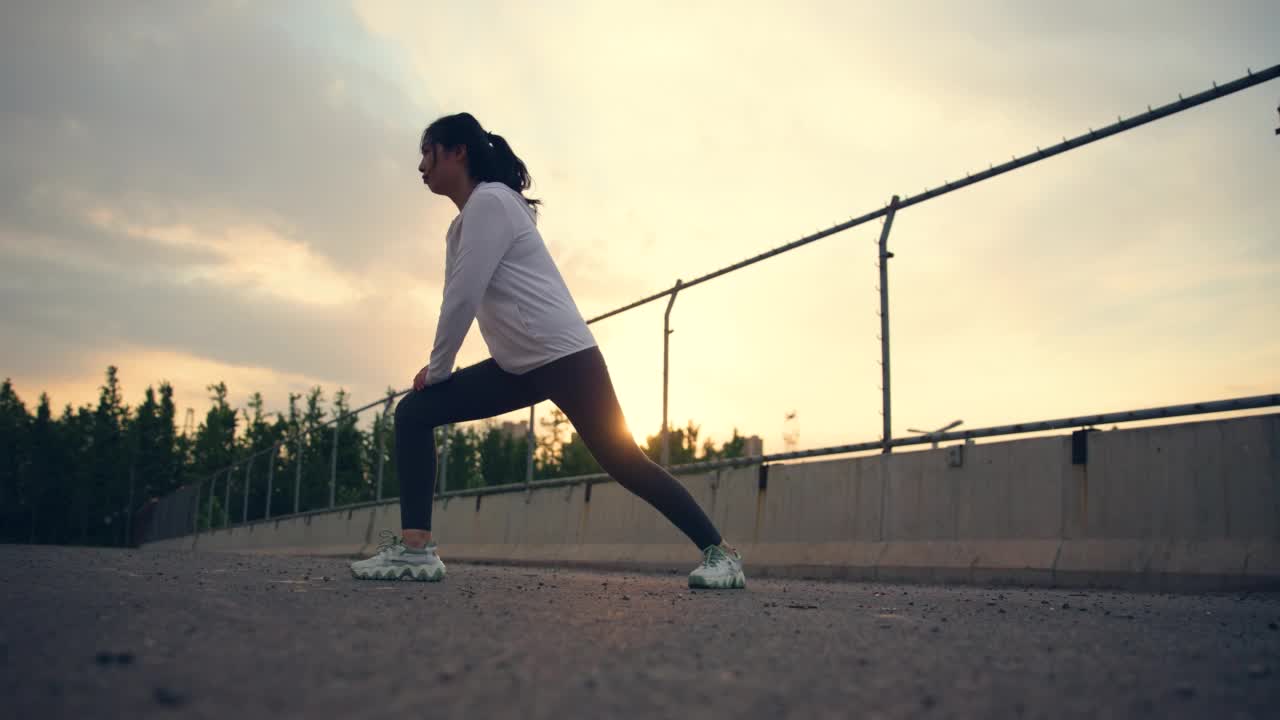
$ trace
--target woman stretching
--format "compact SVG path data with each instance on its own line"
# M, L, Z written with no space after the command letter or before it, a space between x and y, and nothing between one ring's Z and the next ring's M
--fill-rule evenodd
M398 402L395 412L396 456L401 483L401 538L386 530L378 554L350 565L355 578L441 581L446 573L431 535L431 517L436 468L434 427L501 415L549 399L563 411L601 467L623 487L647 501L690 538L702 555L702 563L688 575L691 588L741 588L745 586L741 555L724 540L684 486L640 450L626 424L604 358L536 227L536 201L521 194L531 183L525 166L501 136L486 132L470 113L441 116L422 133L419 171L431 192L449 197L460 210L448 229L443 298L429 364L414 376L413 389ZM453 373L455 358L474 318L493 357Z

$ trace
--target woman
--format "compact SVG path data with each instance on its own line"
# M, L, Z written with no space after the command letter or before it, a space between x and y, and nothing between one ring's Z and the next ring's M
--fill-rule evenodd
M439 118L425 130L420 144L422 180L434 194L448 196L459 209L448 230L443 298L430 361L413 379L413 390L402 398L395 409L396 456L400 478L403 538L385 530L378 554L350 565L356 578L441 581L446 573L431 535L431 510L436 471L434 427L500 415L550 399L564 412L602 468L627 489L650 503L690 538L703 555L702 563L689 574L690 587L744 588L741 555L723 539L694 499L673 477L638 449L624 419L603 357L536 227L536 206L542 201L522 196L531 181L525 166L502 137L485 131L471 114L462 113ZM474 317L493 357L454 373L454 359Z

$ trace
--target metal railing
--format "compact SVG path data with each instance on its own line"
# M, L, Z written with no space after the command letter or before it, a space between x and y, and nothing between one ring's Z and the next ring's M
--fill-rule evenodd
M984 170L901 199L895 194L885 206L688 281L677 280L673 286L587 320L590 325L662 298L670 298L664 318L662 464L669 462L667 403L669 357L670 313L679 292L877 219L884 219L879 238L879 259L883 434L880 440L794 452L670 466L671 472L700 472L724 467L875 450L888 453L897 447L957 439L969 439L1109 423L1276 406L1280 395L1268 395L1083 417L1062 419L894 439L890 430L891 407L888 282L888 260L893 257L886 244L895 216L904 209L1049 158L1280 77L1280 64L1255 73L1249 70L1245 76L1178 100L1097 129L1012 159ZM231 486L238 468L244 468L244 497L241 508L241 523L248 522L253 467L259 457L268 457L265 519L270 519L275 460L286 443L295 446L293 514L306 514L301 507L301 482L307 436L333 425L328 505L323 511L335 509L340 427L371 407L383 406L383 419L390 415L392 401L409 390L392 393L242 459L190 486L185 486L165 497L153 512L148 534L151 540L199 531L199 502L207 496L210 526L217 480L225 476L223 492L223 527L230 525ZM472 495L591 482L609 477L603 474L533 481L533 426L535 414L530 406L525 482L454 491L447 491L447 457L440 465L439 496ZM375 503L382 502L385 446L385 422L376 423L378 460Z
M933 433L890 441L892 445L898 447L1058 430L1076 428L1090 428L1095 425L1111 424L1254 409L1280 406L1280 393L1197 403L1168 406L997 426L952 432ZM798 459L847 454L882 449L884 442L878 440L798 451L680 464L666 468L674 474L690 474L753 465L761 465ZM606 472L532 482L532 488L557 487L606 480L610 477ZM458 497L522 491L528 488L527 484L517 483L441 493L440 497Z

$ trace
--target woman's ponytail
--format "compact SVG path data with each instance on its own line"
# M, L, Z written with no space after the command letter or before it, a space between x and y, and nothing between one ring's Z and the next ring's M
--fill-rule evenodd
M524 197L522 192L531 186L532 180L524 163L515 154L507 141L500 135L483 130L479 122L469 113L460 113L442 117L430 124L423 134L421 145L423 149L431 145L438 144L450 149L462 146L467 147L468 169L475 182L495 181L503 183L519 194L533 210L536 216L541 200Z

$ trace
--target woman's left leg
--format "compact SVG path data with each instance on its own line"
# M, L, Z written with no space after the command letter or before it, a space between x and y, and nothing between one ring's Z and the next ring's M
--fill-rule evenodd
M411 391L401 398L395 409L395 452L401 488L401 529L422 532L430 532L434 489L437 473L434 428L443 425L492 417L532 405L546 399L534 385L528 374L516 375L503 370L490 358L482 362L459 370L442 382Z
M722 538L707 516L688 492L669 472L649 459L637 445L626 423L603 357L597 346L559 359L531 372L540 392L562 409L602 468L625 488L650 503L691 539L700 551L722 542Z

